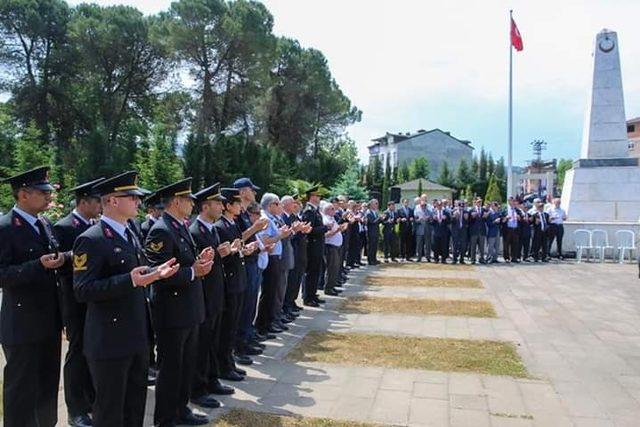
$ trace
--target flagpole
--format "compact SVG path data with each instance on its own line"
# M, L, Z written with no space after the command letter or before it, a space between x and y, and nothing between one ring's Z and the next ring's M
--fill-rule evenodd
M507 174L507 196L513 196L513 182L512 159L512 137L513 127L513 110L512 75L513 74L512 69L513 44L511 38L512 10L510 10L510 15L509 26L510 30L509 35L509 91L508 126L508 151Z

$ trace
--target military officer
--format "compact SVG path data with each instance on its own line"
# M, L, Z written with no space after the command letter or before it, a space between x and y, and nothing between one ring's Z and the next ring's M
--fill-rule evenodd
M3 383L3 399L4 425L8 427L43 426L54 426L57 421L57 404L61 343L61 322L58 298L58 285L55 271L65 263L65 255L59 252L48 221L39 215L50 205L53 187L48 180L48 167L40 167L3 180L11 185L15 206L6 214L0 218L0 285L2 289L2 307L0 313L0 339L6 359Z
M145 240L149 231L153 225L161 216L164 210L164 206L161 201L158 197L157 193L153 193L145 199L144 203L147 209L147 213L145 221L141 225L141 232Z
M306 277L303 292L303 301L306 306L318 307L320 303L324 303L317 295L318 284L320 277L323 258L325 241L324 236L328 229L323 223L322 215L319 211L319 205L321 198L320 187L316 185L310 188L305 192L307 199L307 203L302 214L302 221L311 224L311 230L307 235L307 264Z
M83 338L86 310L86 304L77 302L73 290L73 270L69 261L60 269L61 297L63 323L69 344L64 363L63 371L64 394L68 412L68 422L70 426L77 427L92 426L91 420L89 416L94 398L94 390L86 359L83 353ZM60 250L65 252L67 259L71 258L73 245L77 237L89 228L101 213L101 206L100 195L95 191L95 186L105 178L101 178L76 186L68 191L75 193L75 207L73 211L61 219L54 225L53 229L60 246Z
M244 262L244 257L252 254L257 248L257 241L243 244L242 233L238 220L242 207L241 203L240 190L233 188L221 188L221 194L227 200L223 201L224 208L223 215L214 225L220 237L221 242L228 242L231 246L231 254L223 259L225 298L221 329L220 345L218 351L218 361L220 372L220 378L232 381L242 381L247 372L236 367L233 356L243 303L243 297L247 284L247 277Z
M135 235L127 226L127 220L136 216L142 193L136 184L137 172L130 171L107 179L95 185L94 191L101 195L103 214L99 222L88 229L76 239L73 248L73 281L76 300L86 304L86 316L83 341L84 350L95 389L95 399L92 413L94 426L143 426L147 386L146 381L148 358L148 337L144 288L158 279L167 279L178 271L178 264L172 259L152 270L143 265L142 247Z
M234 393L234 389L220 383L218 378L219 372L217 357L220 340L222 313L224 308L224 273L222 259L231 254L231 247L229 242L221 242L220 237L214 224L222 216L223 206L222 202L226 200L220 193L220 184L217 183L194 194L197 200L199 214L189 228L199 252L209 247L215 248L215 256L213 265L210 273L202 278L205 301L205 320L199 327L198 351L196 371L192 387L192 401L198 404L207 403L203 401L209 399L213 406L219 405L213 397L206 396L210 393L227 395Z
M191 385L196 365L198 326L205 320L204 297L201 278L210 272L214 257L213 249L208 247L199 252L184 222L192 212L194 200L191 190L191 178L187 178L156 191L165 206L164 213L150 230L145 243L147 257L151 266L160 265L175 257L180 265L179 271L173 276L165 280L161 280L153 285L152 301L153 321L157 339L159 369L156 381L156 403L154 413L154 426L173 426L177 424L200 425L208 423L208 417L193 413L188 404L190 399ZM208 405L204 401L198 404ZM209 405L216 405L211 400Z

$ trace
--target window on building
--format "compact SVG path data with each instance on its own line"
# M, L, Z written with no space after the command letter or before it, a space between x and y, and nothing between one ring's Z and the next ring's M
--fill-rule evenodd
M632 133L635 132L635 124L630 124L628 125L627 126L627 131L628 133Z
M629 142L628 144L628 148L631 150L635 149L634 148L634 142Z

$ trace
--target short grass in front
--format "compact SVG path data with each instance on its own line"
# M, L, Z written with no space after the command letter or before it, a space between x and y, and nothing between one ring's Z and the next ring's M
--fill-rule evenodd
M528 377L529 375L513 344L507 342L442 338L425 338L353 333L336 333L312 331L303 338L287 355L287 359L294 362L310 362L411 369L463 372L471 372L490 375L502 375L516 377Z
M365 314L370 313L405 314L416 315L432 315L455 316L480 317L496 317L496 313L491 302L480 300L464 300L421 298L387 297L379 297L359 296L346 299L340 312Z
M364 280L364 284L374 286L392 286L415 287L434 287L457 288L483 288L482 282L478 279L472 278L438 277L409 277L393 276L369 275Z
M408 262L406 263L384 263L379 265L384 269L388 268L391 269L418 270L452 270L465 271L467 272L475 270L475 266L470 264L451 264L415 262Z

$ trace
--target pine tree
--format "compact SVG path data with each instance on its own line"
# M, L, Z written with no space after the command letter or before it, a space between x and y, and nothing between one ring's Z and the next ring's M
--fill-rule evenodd
M343 195L347 196L351 199L358 200L363 200L367 198L367 189L359 183L358 174L358 166L350 168L339 177L336 183L331 189L331 195L334 196Z
M386 161L381 194L381 207L385 207L389 199L389 189L391 186L391 171L390 164L388 156Z
M399 175L399 182L397 183L402 183L406 182L410 180L410 170L408 165L406 161L405 161L400 168Z
M484 149L485 148L481 148L479 160L478 173L478 180L482 182L486 182L488 179L488 162L487 155Z
M416 179L420 178L429 179L430 171L428 160L424 157L416 157L409 168L410 174L410 180Z
M418 182L418 186L417 195L418 197L422 196L423 192L422 180L421 178Z
M490 175L489 181L486 194L484 200L487 202L497 201L498 203L502 203L503 199L502 194L498 185L496 177L494 175Z
M506 194L507 181L506 176L506 170L503 157L500 157L496 164L494 175L496 179L501 194Z
M451 188L455 188L455 183L454 178L450 170L447 162L443 162L437 182L441 185Z
M175 151L175 141L172 141L172 133L166 132L163 125L156 125L152 127L148 140L142 142L136 154L135 166L139 173L141 187L152 189L156 189L177 181L183 176L183 168L180 160ZM198 183L195 183L194 188L199 188Z
M456 177L455 184L458 189L462 189L469 185L473 184L474 180L473 176L466 161L467 160L462 159L459 164L456 173Z

